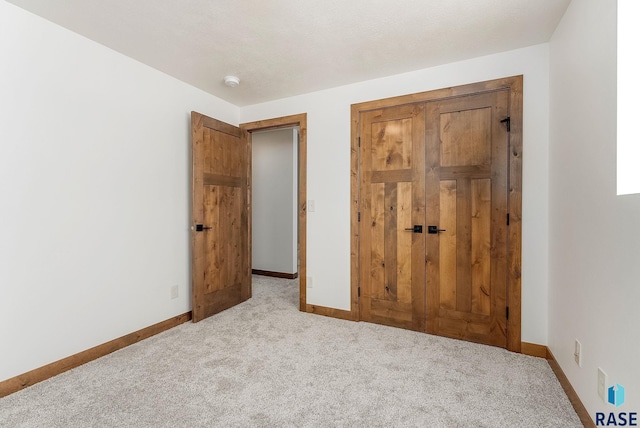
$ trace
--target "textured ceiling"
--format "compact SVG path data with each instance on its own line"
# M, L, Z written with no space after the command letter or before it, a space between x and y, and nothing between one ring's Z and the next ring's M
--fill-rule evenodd
M234 104L243 106L499 52L547 42L571 0L261 0L8 0L12 3ZM225 87L221 79L230 73L241 78L241 86L232 89Z

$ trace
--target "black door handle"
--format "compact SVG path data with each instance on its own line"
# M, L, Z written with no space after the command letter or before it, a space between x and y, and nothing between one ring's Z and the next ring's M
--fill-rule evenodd
M430 225L429 227L428 225L428 234L437 234L440 232L444 232L447 230L443 229L438 229L438 226L434 226Z
M405 228L406 231L411 231L414 233L423 233L423 226L421 225L414 225L413 228Z
M200 232L205 230L209 230L213 228L209 226L205 226L201 224L196 224L195 226L195 230L196 232Z

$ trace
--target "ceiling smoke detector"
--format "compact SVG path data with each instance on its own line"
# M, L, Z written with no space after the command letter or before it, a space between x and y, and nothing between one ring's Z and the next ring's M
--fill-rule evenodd
M238 77L229 75L224 77L224 84L229 87L233 88L238 86L240 84L240 80Z

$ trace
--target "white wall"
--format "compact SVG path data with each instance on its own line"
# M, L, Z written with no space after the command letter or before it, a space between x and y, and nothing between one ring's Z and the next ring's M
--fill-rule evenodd
M550 115L550 273L549 346L592 416L598 411L605 412L616 411L615 407L603 403L597 395L597 367L602 367L609 377L609 384L618 383L626 387L627 402L619 411L640 411L640 345L639 340L640 312L637 307L640 300L640 195L616 196L616 1L580 0L570 4L550 43L550 80L551 84ZM573 347L575 338L581 341L583 348L583 365L580 369L573 361Z
M349 274L350 253L349 206L350 178L350 104L520 74L524 74L524 127L523 252L522 293L523 309L522 340L542 344L547 344L548 265L548 44L536 46L413 72L241 108L241 123L305 112L308 113L308 198L316 201L316 211L308 213L307 257L307 275L314 277L314 287L307 290L307 303L348 310L350 284Z
M298 160L297 151L297 131L292 128L252 133L252 269L282 273L293 274L298 272L297 201Z
M14 376L190 310L189 241L189 111L196 110L233 124L238 124L238 108L0 0L0 317L0 381ZM179 299L170 300L170 286L179 285Z
M343 309L349 309L349 220L350 104L524 73L523 341L547 344L548 208L548 48L546 44L267 103L240 109L0 0L0 214L0 311L7 322L0 323L0 381L189 310L189 110L196 110L232 124L308 112L308 198L316 201L316 211L308 214L308 275L314 276L314 287L307 292L308 303ZM179 299L169 300L169 286L179 285Z
M615 99L615 2L596 0L572 1L551 43L239 109L0 0L0 254L0 344L0 381L189 310L188 228L189 224L189 110L196 110L232 124L308 112L308 198L316 200L316 212L308 214L308 274L314 276L314 288L307 290L308 303L344 309L349 309L349 107L353 103L524 73L523 341L549 345L590 412L612 410L596 396L596 367L603 367L611 381L627 387L627 411L640 409L640 370L636 369L640 349L637 340L640 264L640 195L616 196ZM579 369L572 360L574 338L583 342L584 366ZM179 285L179 299L169 300L169 286Z

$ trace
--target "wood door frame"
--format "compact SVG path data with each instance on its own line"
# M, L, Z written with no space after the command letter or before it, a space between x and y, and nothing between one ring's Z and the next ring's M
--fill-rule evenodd
M248 221L249 245L249 265L251 270L252 262L252 241L251 236L252 216L252 132L294 127L299 127L298 166L298 233L299 255L299 305L300 311L309 312L306 300L306 252L307 224L306 220L307 178L307 113L245 123L239 125L243 139L245 139L248 147L248 200L249 206Z
M503 78L395 97L354 104L351 107L351 283L351 313L354 319L360 320L359 295L359 262L360 258L359 237L359 185L360 181L359 170L359 122L360 114L367 111L407 104L421 103L506 89L510 91L509 99L510 123L508 169L508 208L510 223L508 230L507 257L507 305L509 309L507 344L507 350L521 352L521 259L522 237L522 165L523 75Z

